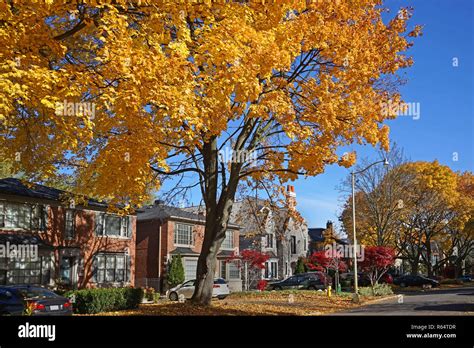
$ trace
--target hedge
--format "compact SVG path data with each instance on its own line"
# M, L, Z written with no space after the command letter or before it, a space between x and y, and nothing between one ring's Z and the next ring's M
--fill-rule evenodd
M393 294L393 291L389 284L375 284L373 288L369 286L370 287L363 287L359 288L359 294L362 296L380 296L389 295Z
M68 291L64 296L70 298L75 297L73 305L74 313L83 314L93 314L110 311L113 311L137 308L143 298L143 289L127 287L125 288L105 288L87 289Z

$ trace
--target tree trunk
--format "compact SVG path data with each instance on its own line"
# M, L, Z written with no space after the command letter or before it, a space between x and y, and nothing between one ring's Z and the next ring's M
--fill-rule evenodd
M410 263L411 269L411 274L413 275L417 275L418 273L419 266L418 262L412 262Z
M229 221L237 187L239 180L239 176L241 165L232 163L231 168L231 172L227 183L224 176L221 183L223 187L218 197L218 188L219 180L217 138L212 138L209 142L205 143L202 150L205 176L203 179L201 187L206 207L206 217L204 237L202 248L198 261L196 278L195 291L192 298L192 302L202 305L209 305L212 299L213 283L216 267L216 257L220 247L224 239Z

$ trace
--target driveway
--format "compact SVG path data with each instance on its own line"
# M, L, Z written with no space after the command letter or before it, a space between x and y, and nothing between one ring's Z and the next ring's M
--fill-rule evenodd
M330 315L372 315L376 316L385 315L399 315L403 316L408 315L474 315L474 286L472 287L455 288L453 289L433 290L422 292L400 294L397 298L393 298L345 311L335 313Z

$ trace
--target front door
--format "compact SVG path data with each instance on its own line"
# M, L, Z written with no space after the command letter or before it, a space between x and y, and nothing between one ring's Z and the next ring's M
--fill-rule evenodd
M65 256L62 259L60 268L61 280L63 284L68 286L74 289L77 285L77 257Z

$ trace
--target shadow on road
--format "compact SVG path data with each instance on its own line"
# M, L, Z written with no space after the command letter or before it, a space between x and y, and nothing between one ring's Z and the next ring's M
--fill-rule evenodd
M446 311L467 312L474 312L474 304L464 303L460 303L458 304L452 304L432 305L428 305L414 308L415 311Z
M468 287L470 288L455 288L441 289L421 290L421 289L417 291L408 291L400 290L396 291L396 294L400 294L414 296L421 296L435 294L451 294L455 292L458 292L457 296L458 295L464 296L465 295L472 295L473 287Z

